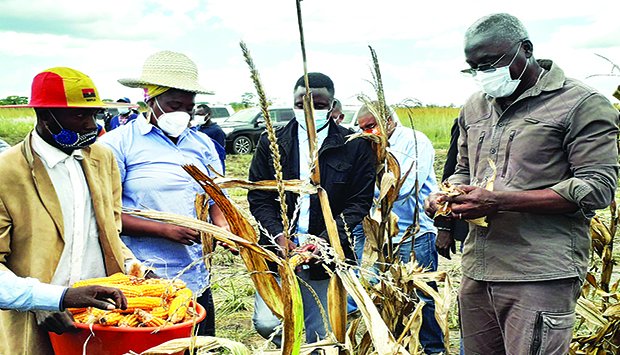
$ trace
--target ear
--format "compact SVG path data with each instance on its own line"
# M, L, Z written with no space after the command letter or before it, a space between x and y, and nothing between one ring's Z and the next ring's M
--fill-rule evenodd
M533 46L532 42L528 39L527 39L525 40L524 40L522 45L524 49L525 53L528 58L532 56L533 54Z

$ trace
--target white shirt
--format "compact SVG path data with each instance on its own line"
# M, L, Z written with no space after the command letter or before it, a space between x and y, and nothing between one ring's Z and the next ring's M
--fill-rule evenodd
M64 235L64 248L53 277L51 283L55 285L69 286L79 280L106 276L102 250L99 242L97 225L87 182L81 164L83 157L81 149L75 150L69 155L45 142L35 131L32 137L33 150L42 160L55 190L60 203L63 217Z
M300 180L309 180L311 173L311 165L313 161L310 155L307 132L305 128L300 125L298 127L299 155L299 164ZM309 226L310 195L306 194L300 197L300 202L299 216L297 226L297 244L300 245L306 240ZM317 133L317 154L324 141L328 134L329 126L327 126L318 132Z
M61 307L60 303L62 300L66 287L41 283L39 280L32 278L21 278L8 271L0 270L0 309L9 309L23 311L27 311L32 309L50 311L58 311Z

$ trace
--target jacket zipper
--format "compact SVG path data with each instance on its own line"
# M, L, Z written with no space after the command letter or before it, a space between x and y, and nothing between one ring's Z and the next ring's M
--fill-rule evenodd
M478 141L474 163L474 172L476 172L479 161L482 145L484 141L485 135L485 131L482 131Z
M510 155L512 143L516 134L516 130L512 130L509 135L508 142L506 147L506 151L504 161L504 163L501 175L502 179L505 176L507 172Z

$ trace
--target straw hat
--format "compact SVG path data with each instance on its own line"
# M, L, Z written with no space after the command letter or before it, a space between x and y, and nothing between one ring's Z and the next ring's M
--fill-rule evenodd
M198 83L198 73L196 65L190 58L181 53L169 51L160 51L147 58L144 64L140 78L129 78L119 79L118 82L128 87L137 88L143 87L146 85L152 85L163 86L200 94L213 94L213 91L208 90Z

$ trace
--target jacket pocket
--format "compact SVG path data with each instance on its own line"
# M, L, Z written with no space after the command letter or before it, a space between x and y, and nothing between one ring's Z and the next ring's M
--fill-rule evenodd
M535 355L552 353L556 353L560 354L562 349L566 352L572 338L572 329L574 325L576 317L574 310L573 312L537 312L530 352L531 355Z
M514 139L516 134L516 130L512 130L509 135L508 140L506 147L505 157L504 158L504 162L501 174L502 179L506 175L508 167L510 156L512 145Z
M476 150L473 168L474 169L474 173L476 172L480 157L481 151L485 136L486 131L482 131L478 139L478 142Z
M351 170L352 165L351 164L341 160L327 160L326 164L329 168L329 173L325 172L327 174L326 178L333 183L342 183L347 182L349 173ZM323 174L323 171L320 172Z

